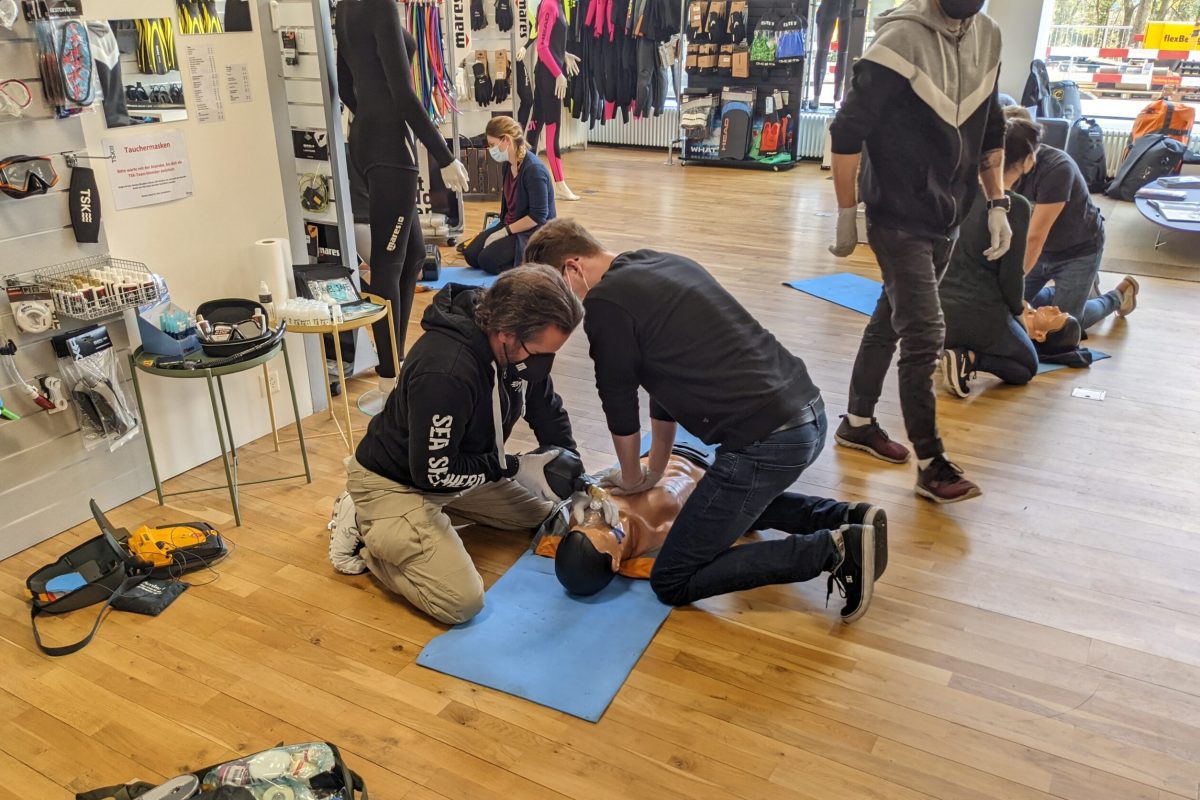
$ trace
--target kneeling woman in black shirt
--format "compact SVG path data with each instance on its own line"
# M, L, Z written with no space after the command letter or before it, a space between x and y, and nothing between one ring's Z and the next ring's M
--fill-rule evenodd
M556 215L552 179L546 167L527 145L520 127L511 117L499 116L491 119L485 129L490 155L495 160L506 164L499 221L472 240L464 251L468 265L496 275L523 263L526 243L531 234Z

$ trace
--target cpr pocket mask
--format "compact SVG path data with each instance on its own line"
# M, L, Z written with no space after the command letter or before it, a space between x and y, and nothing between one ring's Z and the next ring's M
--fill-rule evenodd
M301 174L298 180L301 205L305 210L318 213L324 211L329 205L329 178L321 173L310 172Z
M0 160L0 191L11 197L19 199L35 195L43 195L58 183L59 177L50 159L44 156L16 155Z
M113 346L105 325L94 325L87 328L57 335L51 341L59 361L60 373L64 386L75 406L85 448L89 450L105 445L111 452L134 437L139 429L139 421L120 382Z

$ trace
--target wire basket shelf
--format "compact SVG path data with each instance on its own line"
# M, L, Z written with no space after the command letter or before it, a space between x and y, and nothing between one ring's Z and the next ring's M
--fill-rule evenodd
M158 300L164 290L161 278L153 273L143 263L101 255L77 260L8 277L6 283L34 284L40 290L51 294L55 308L60 315L86 321L95 320L113 315L127 308L141 306Z

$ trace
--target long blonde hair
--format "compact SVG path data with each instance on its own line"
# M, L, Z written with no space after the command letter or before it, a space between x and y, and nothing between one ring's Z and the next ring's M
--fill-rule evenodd
M526 155L527 147L522 128L514 119L508 116L497 116L490 119L485 128L485 135L498 139L507 136L512 140L516 149L515 161L520 162Z

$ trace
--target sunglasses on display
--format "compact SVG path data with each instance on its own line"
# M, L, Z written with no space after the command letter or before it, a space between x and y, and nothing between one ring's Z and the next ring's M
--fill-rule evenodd
M20 155L0 160L0 191L17 199L35 195L43 195L58 183L59 177L48 157L35 157Z

